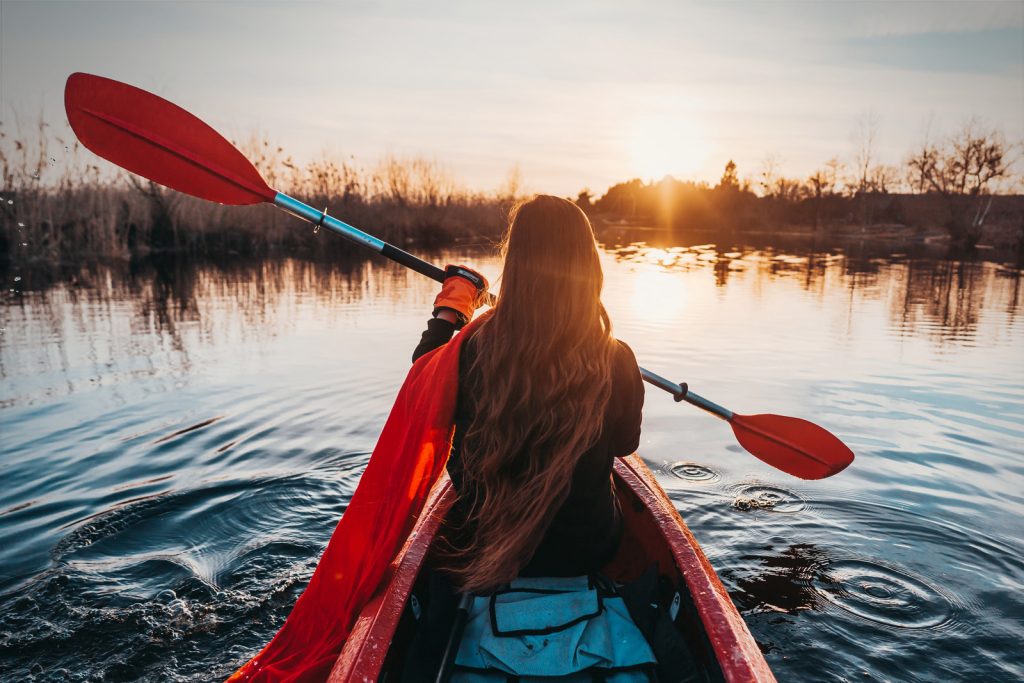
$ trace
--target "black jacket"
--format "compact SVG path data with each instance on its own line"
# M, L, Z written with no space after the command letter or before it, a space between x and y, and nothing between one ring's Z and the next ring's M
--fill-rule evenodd
M613 368L612 397L605 414L604 427L597 443L582 455L574 473L570 493L555 516L534 556L519 573L524 576L575 576L596 572L613 557L622 533L621 520L611 482L613 458L631 454L639 445L644 388L634 354L626 344L620 342ZM459 365L460 393L457 403L452 453L446 468L461 499L473 483L464 481L460 452L462 436L473 419L471 404L463 395L463 388L472 383L466 372L472 362L475 346L470 339L461 348ZM430 320L413 355L413 360L446 343L452 338L455 328L452 323L435 318ZM458 500L449 514L449 520L456 520L466 512Z

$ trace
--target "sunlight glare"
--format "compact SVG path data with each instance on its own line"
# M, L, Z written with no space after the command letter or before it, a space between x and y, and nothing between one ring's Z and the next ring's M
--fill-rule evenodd
M692 118L685 115L653 115L640 117L633 123L628 142L632 165L632 172L645 179L659 179L667 175L682 178L701 170L709 154L709 147L703 130Z

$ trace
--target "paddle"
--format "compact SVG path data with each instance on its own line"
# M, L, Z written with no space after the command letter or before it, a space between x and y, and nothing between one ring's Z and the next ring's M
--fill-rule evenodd
M76 73L69 76L65 91L65 106L70 125L82 143L98 155L130 171L165 186L207 200L232 205L271 203L299 218L332 231L353 242L378 253L439 282L444 280L444 270L289 196L271 189L253 166L233 145L200 119L171 102L133 86L95 75ZM760 460L780 470L803 479L820 479L839 473L853 461L855 455L843 442L826 430L806 420L770 414L738 415L688 390L687 385L673 382L641 367L644 380L672 394L677 401L685 401L729 422L740 445Z

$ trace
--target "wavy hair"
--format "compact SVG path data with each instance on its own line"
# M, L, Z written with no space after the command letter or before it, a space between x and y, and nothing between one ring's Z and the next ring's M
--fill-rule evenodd
M463 591L485 592L513 579L533 555L557 511L567 497L579 457L599 439L611 390L611 367L615 347L610 320L600 298L603 276L593 229L587 217L575 204L555 196L539 195L513 209L502 247L504 262L499 296L490 317L480 325L471 341L477 351L468 375L474 379L466 388L475 416L463 437L461 457L468 486L464 486L466 538L455 542L456 533L446 533L445 566Z

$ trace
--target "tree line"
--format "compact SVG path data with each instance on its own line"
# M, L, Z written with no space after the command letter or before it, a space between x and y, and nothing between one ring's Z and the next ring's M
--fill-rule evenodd
M908 153L901 167L877 163L875 144L877 122L869 117L858 125L856 152L848 162L833 157L804 179L781 175L776 157L767 157L756 177L740 177L736 163L728 161L717 184L677 180L670 177L648 182L636 179L614 185L598 198L585 189L575 199L589 213L620 221L646 223L665 228L759 230L800 225L815 231L864 231L871 226L943 228L955 244L971 248L979 243L988 228L1000 229L1024 240L1024 203L1019 196L1005 196L1020 189L1022 177L1015 168L1021 146L1008 143L1000 132L970 121L950 136L936 139L927 138Z

